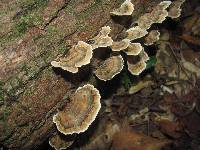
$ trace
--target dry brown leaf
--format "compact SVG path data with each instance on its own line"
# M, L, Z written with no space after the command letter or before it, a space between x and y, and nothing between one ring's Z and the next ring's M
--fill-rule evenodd
M196 45L200 46L200 39L187 34L184 34L178 37L182 38L181 39L185 41L194 45Z
M121 130L121 131L115 134L113 138L113 149L116 150L160 150L166 145L170 143L169 141L163 140L162 141L143 134L136 133L131 131Z
M169 120L162 120L158 122L159 126L160 126L160 130L165 134L166 134L171 137L175 138L179 138L181 136L181 132L183 129L182 125L178 122L173 122Z

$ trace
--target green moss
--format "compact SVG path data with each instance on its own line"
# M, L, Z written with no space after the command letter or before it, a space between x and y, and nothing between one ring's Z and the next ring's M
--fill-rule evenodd
M6 120L8 116L11 112L12 111L8 108L10 107L5 107L1 110L0 115L0 120L5 121L6 121Z
M132 83L130 78L128 74L125 72L124 72L121 77L121 82L125 89L128 90L130 88Z
M15 29L15 33L18 37L19 36L23 34L27 31L28 27L28 24L25 22L19 22L21 23L17 23L14 28Z
M41 35L35 35L37 36L33 36L33 41L36 42L45 36Z
M99 2L95 2L92 6L78 14L76 14L78 19L78 20L82 20L87 18L90 17L91 17L91 15L95 10L96 9L97 10L102 9L102 8Z
M38 13L35 13L31 14L22 16L19 20L21 21L19 22L24 22L28 24L29 27L36 26L42 24L43 20L41 16L42 15L36 14Z
M49 0L16 0L18 5L23 8L23 12L22 15L27 14L29 12L34 10L35 9L36 9L46 6Z
M4 86L3 82L0 81L0 103L4 101L4 98L5 94L3 88L3 84Z
M151 56L149 60L147 62L146 69L147 69L151 68L155 66L157 61L156 56Z
M60 44L58 49L59 53L63 54L66 50L67 49L67 45L63 42L64 43Z

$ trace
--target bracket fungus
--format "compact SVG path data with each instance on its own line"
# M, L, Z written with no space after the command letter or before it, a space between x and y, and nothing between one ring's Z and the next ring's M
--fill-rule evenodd
M66 135L72 134L75 133L80 133L86 131L91 124L95 119L101 107L100 99L101 97L98 90L92 85L88 84L81 87L79 87L76 91L74 95L72 96L71 100L63 110L58 112L57 114L53 116L53 121L56 125L58 130L62 133Z
M113 42L112 46L111 47L112 51L120 51L128 48L130 44L130 40L128 39L124 39L121 41Z
M90 59L92 58L93 51L92 46L82 41L79 41L77 45L73 46L64 57L62 57L57 60L51 62L51 65L55 67L59 67L63 69L73 73L77 73L78 71L78 67L80 67L84 65L86 65L90 63Z
M134 6L131 2L131 0L125 0L125 2L121 4L123 5L119 6L121 7L117 9L110 13L113 15L121 16L128 15L132 15L132 14L134 10Z
M67 137L65 137L61 135L58 133L55 134L49 138L49 145L53 148L57 150L64 150L71 146L73 144L74 140L72 137L72 139Z
M157 23L161 23L165 20L168 15L168 13L166 9L170 6L171 2L172 1L164 1L160 3L155 7L154 8L152 11L152 12L144 14L144 15L139 18L137 22L138 26L142 28L143 29L148 29L150 28L152 24Z
M115 76L120 73L123 68L124 64L124 61L121 55L117 56L113 56L105 60L103 64L95 71L95 75L101 80L105 81L110 80Z
M186 1L184 0L177 0L173 2L172 3L170 7L169 6L169 11L168 16L172 18L172 19L177 18L181 15L182 8L181 10L181 8L182 4Z
M145 69L146 68L146 64L144 60L143 59L139 59L141 60L137 62L138 63L133 64L128 61L127 60L128 69L132 75L138 75L142 73Z
M127 37L126 38L130 40L133 40L138 39L142 37L143 37L149 33L145 30L147 29L144 29L138 26L134 26L136 27L133 27L129 29L125 32L127 32Z
M111 30L109 26L104 26L106 27L102 27L101 31L98 33L99 34L90 40L94 42L91 44L93 49L95 49L101 47L107 47L112 45L113 41L111 37L110 38L109 34Z
M130 43L129 47L125 50L124 51L127 55L131 55L135 56L139 55L139 54L143 49L142 45L139 43Z
M155 42L159 40L160 34L161 33L157 30L151 30L145 39L145 45L148 45L146 46L154 44Z
M138 75L142 73L146 68L146 63L149 59L149 57L147 53L145 52L143 46L142 49L138 56L139 56L139 61L138 61L135 63L133 63L129 61L127 61L128 69L132 75Z

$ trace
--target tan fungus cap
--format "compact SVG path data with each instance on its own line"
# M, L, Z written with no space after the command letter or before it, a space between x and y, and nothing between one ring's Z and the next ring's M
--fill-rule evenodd
M87 84L82 87L79 87L71 98L71 100L62 111L58 111L58 113L57 114L53 116L53 121L56 125L58 130L62 133L66 135L76 133L80 133L86 131L91 124L95 119L101 107L100 99L101 97L98 90L97 90L93 85Z
M79 41L77 45L73 46L64 57L62 57L57 60L51 62L51 65L55 67L59 67L63 69L73 73L77 73L78 71L78 67L89 64L92 57L93 51L92 46L82 41Z
M121 16L126 15L132 15L132 14L134 10L134 6L131 1L132 0L125 0L125 2L120 6L121 7L117 9L110 13L113 15Z
M145 45L151 45L158 41L160 36L160 32L157 30L151 30L145 39Z
M133 27L131 28L126 31L128 33L127 38L127 39L132 40L138 39L142 37L143 37L149 33L144 29L143 29L138 26Z
M124 61L121 55L117 56L113 56L105 60L101 66L94 72L97 77L101 80L105 81L110 80L115 76L120 73L123 68L124 64Z
M128 39L124 39L121 41L113 42L113 43L111 47L112 51L121 51L127 48L128 48L128 47L130 44L130 40Z
M127 55L131 55L135 56L139 55L139 54L143 49L142 45L139 43L130 43L129 47L125 50L124 51Z

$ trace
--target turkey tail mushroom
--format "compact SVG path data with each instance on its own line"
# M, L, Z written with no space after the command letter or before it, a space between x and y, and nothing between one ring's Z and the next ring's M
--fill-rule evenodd
M101 107L100 99L101 97L98 90L92 85L88 84L87 84L82 87L79 87L76 91L74 95L72 96L71 100L62 111L58 111L58 113L57 114L53 116L53 121L56 125L58 130L62 133L66 135L72 134L75 133L80 133L86 131L91 124L95 119Z
M78 68L84 65L85 65L89 64L93 54L93 50L92 46L82 41L79 41L77 45L73 46L68 52L66 55L56 60L51 62L51 65L54 67L59 67L63 69L64 70L68 71L72 73L76 73L78 72Z
M134 10L134 4L131 3L131 0L125 0L125 2L121 4L123 5L119 6L121 7L117 9L112 12L111 11L111 15L121 16L128 15L132 15L132 14Z
M105 60L101 66L94 72L97 77L101 80L105 81L110 80L115 76L121 72L124 66L124 61L121 55L117 56L113 56Z

